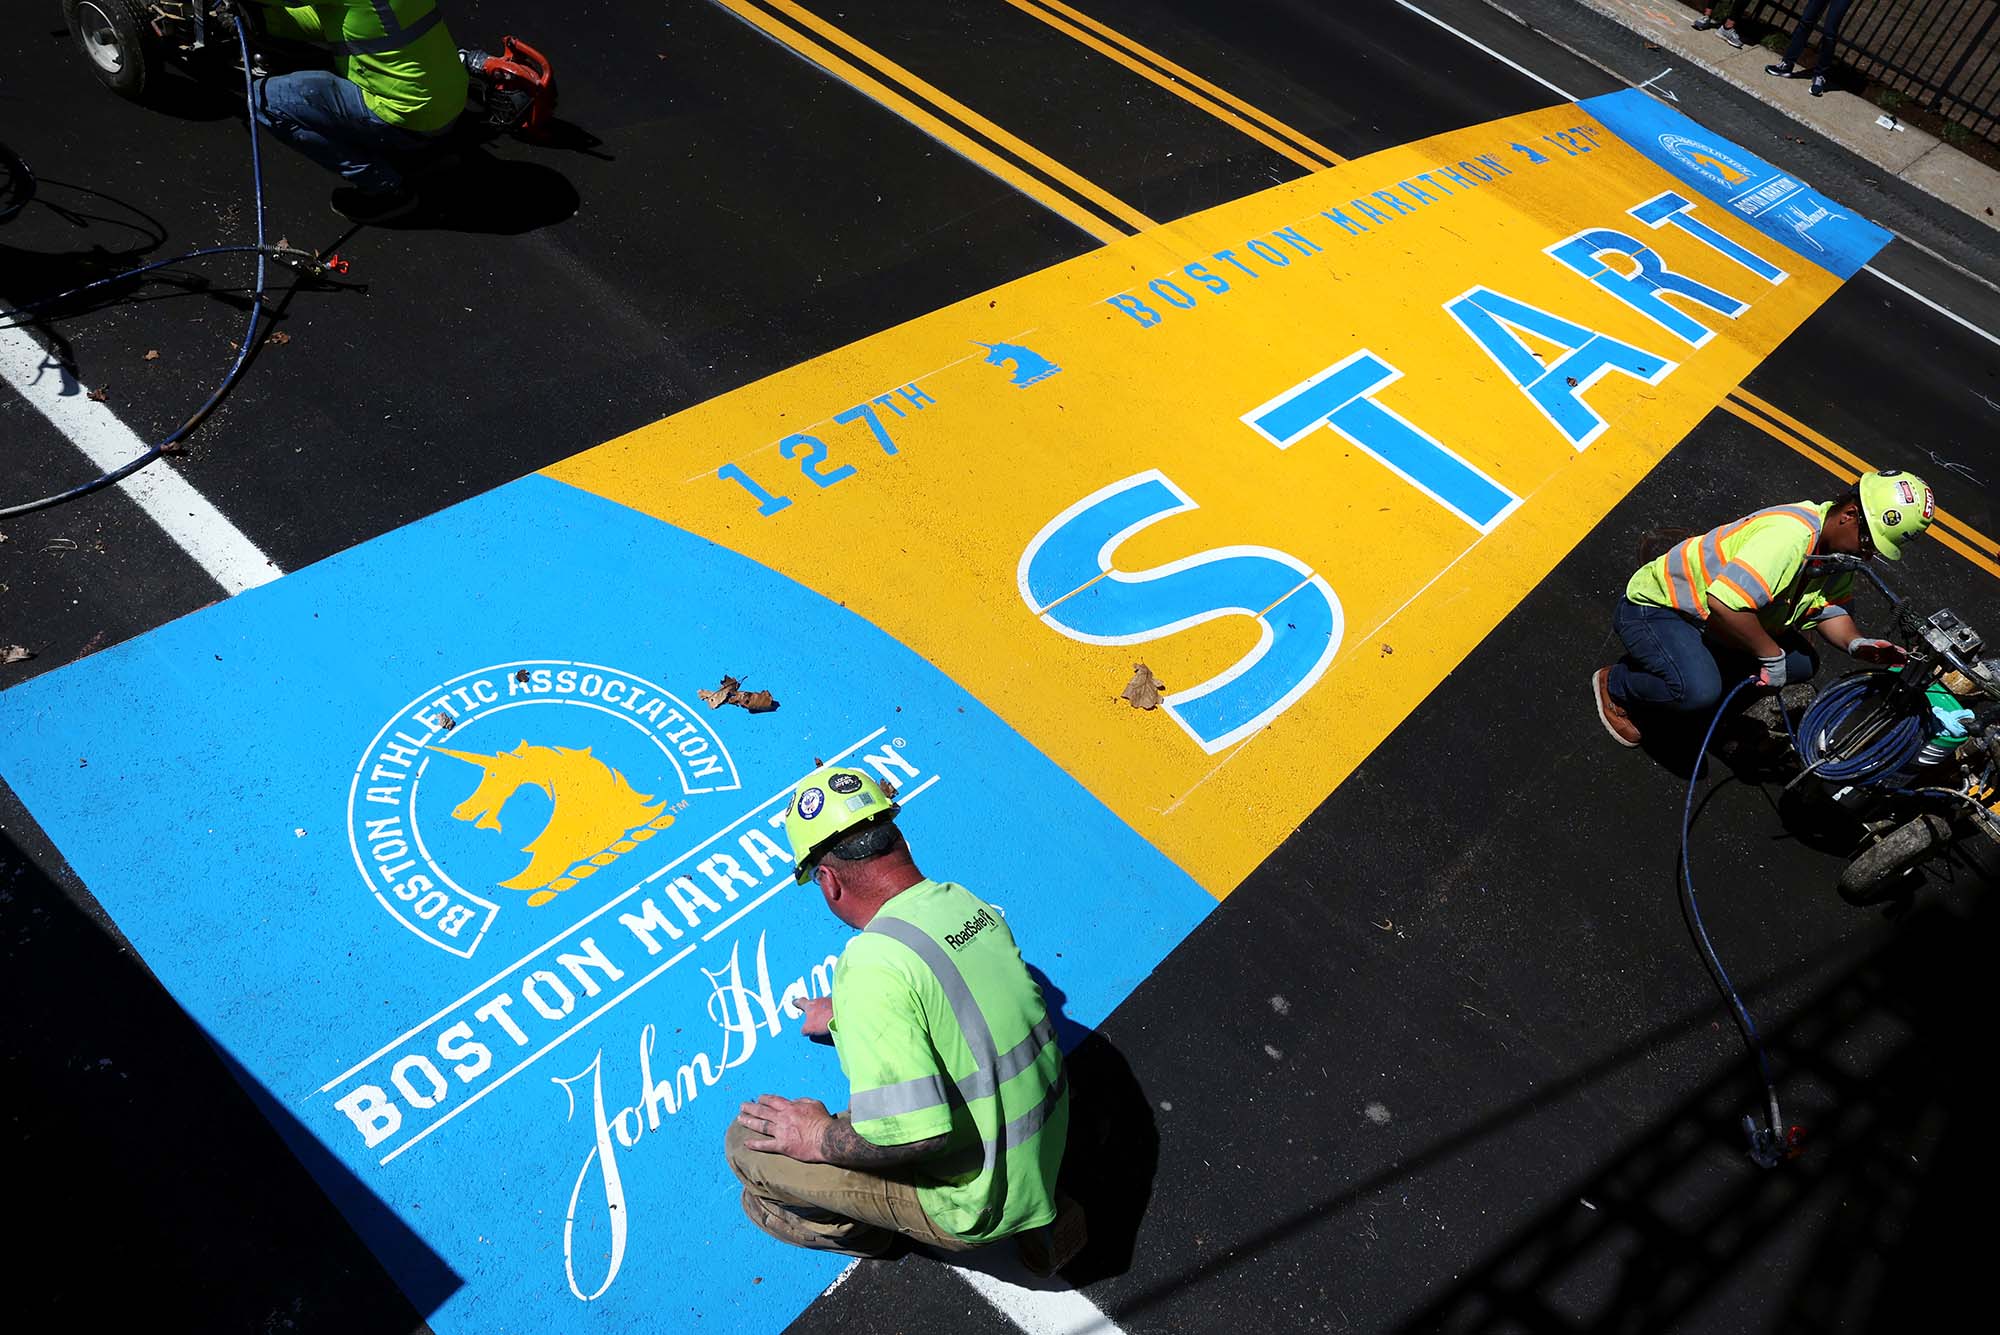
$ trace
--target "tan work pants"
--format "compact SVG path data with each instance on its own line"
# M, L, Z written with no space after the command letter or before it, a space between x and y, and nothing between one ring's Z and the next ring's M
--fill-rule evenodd
M731 1170L744 1186L742 1202L746 1214L758 1227L775 1238L793 1245L861 1257L880 1257L892 1247L896 1233L927 1246L955 1253L972 1249L972 1245L938 1229L922 1209L913 1183L905 1177L877 1174L820 1163L804 1163L782 1155L750 1150L746 1144L752 1133L732 1119L725 1137L725 1154Z

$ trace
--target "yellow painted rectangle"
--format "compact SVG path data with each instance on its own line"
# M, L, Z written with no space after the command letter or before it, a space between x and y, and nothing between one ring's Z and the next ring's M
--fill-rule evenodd
M1704 202L1703 221L1787 271L1775 285L1674 227L1648 229L1626 213L1677 182L1568 105L1375 154L1106 246L702 404L551 468L547 473L711 538L841 602L938 663L1215 894L1226 894L1285 837L1677 441L1838 286L1839 280ZM1266 727L1212 754L1162 711L1136 711L1118 694L1141 660L1174 692L1217 677L1254 649L1263 628L1248 615L1225 615L1138 645L1088 644L1053 630L1022 597L1021 555L1054 518L1095 491L1154 469L1198 507L1148 525L1111 553L1127 575L1220 549L1263 548L1286 555L1337 593L1345 623L1330 667ZM1240 419L1363 348L1402 373L1376 399L1521 500L1485 535L1328 427L1280 450ZM1578 390L1609 426L1578 450L1446 313L1444 304L1481 285L1677 364L1657 385L1615 373ZM1617 230L1650 245L1671 269L1750 303L1735 320L1676 300L1717 332L1697 349L1547 255L1545 248L1595 226ZM989 365L987 344L1022 346L1058 368L1027 384L1034 358ZM1123 295L1161 318L1147 325L1110 300ZM881 398L872 409L895 453L853 409ZM729 465L773 497L766 515ZM1551 359L1563 350L1529 336L1527 345Z

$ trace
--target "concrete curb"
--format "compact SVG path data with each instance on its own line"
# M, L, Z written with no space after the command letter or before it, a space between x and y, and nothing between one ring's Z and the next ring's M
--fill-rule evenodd
M1730 84L1903 181L1982 224L2000 230L2000 173L1921 130L1906 125L1892 131L1877 124L1882 110L1852 93L1834 91L1812 99L1807 79L1778 79L1763 72L1778 55L1753 44L1738 50L1726 44L1715 31L1691 30L1694 12L1670 0L1572 0L1622 25L1657 48L1664 75L1676 64L1692 65ZM1487 0L1495 8L1507 13L1500 0Z

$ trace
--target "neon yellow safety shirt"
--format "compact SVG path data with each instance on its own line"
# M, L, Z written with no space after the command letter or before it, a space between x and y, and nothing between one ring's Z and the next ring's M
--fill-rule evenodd
M1790 631L1845 612L1840 604L1852 594L1853 575L1845 572L1822 578L1807 574L1806 560L1816 548L1831 503L1793 503L1762 510L1681 542L1661 557L1640 568L1628 583L1625 598L1638 604L1673 608L1699 621L1708 618L1710 599L1735 610L1754 611L1768 632Z
M318 4L284 5L281 0L256 0L264 9L265 28L272 36L327 46L334 53L334 72L358 85L367 106L384 122L417 132L435 131L451 124L466 107L468 78L435 0L319 0Z
M958 885L925 880L892 897L844 949L834 973L832 1036L851 1088L850 1114L855 1132L878 1145L898 1145L948 1133L941 1152L912 1166L920 1203L935 1226L971 1243L983 1243L1050 1223L1055 1216L1055 1188L1066 1138L1068 1107L1063 1058L1042 998L999 911Z

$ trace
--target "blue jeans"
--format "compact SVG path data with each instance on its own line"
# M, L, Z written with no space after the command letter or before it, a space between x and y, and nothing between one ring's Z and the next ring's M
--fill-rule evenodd
M1629 707L1637 705L1695 714L1713 710L1727 688L1758 671L1757 659L1735 650L1710 645L1698 624L1674 609L1638 604L1622 597L1614 614L1614 628L1627 648L1627 656L1611 668L1607 685L1614 699ZM1775 638L1787 654L1788 682L1804 682L1817 671L1818 657L1800 634L1789 633Z
M1832 70L1839 29L1852 0L1808 0L1801 18L1783 55L1784 63L1795 66L1802 54L1814 24L1824 10L1824 18L1820 25L1822 37L1814 73L1820 75L1829 74Z
M349 184L369 193L391 192L403 186L403 176L392 161L395 154L412 152L436 137L386 123L367 106L358 85L329 71L307 70L263 78L257 85L253 109L259 123L316 163L342 176Z

